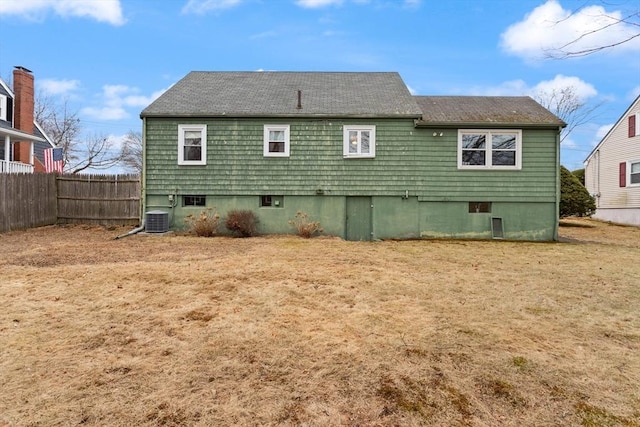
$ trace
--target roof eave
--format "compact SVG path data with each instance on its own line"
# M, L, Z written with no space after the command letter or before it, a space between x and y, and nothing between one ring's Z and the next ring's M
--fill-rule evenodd
M4 128L0 128L0 135L3 136L9 135L11 141L22 141L43 142L47 142L45 139L20 131L13 129Z
M412 119L416 120L422 115L417 113L403 114L314 114L241 114L237 113L227 114L176 114L154 113L143 113L140 114L140 118L207 118L211 119L228 118L269 118L310 119Z
M415 120L415 128L508 128L506 129L515 128L536 128L557 129L566 127L566 123L563 122L559 123L529 123L521 122L517 123L507 122L472 122L468 121L460 122L427 122L420 120Z

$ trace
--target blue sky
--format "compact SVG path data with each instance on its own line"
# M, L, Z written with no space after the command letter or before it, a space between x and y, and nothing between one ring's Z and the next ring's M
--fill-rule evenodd
M446 0L107 0L3 0L0 4L0 77L10 78L14 64L33 70L36 80L36 91L62 102L64 98L79 115L85 133L106 135L117 141L130 130L141 130L140 110L191 70L234 71L272 70L277 71L397 71L415 95L530 95L539 90L570 85L588 103L603 103L592 120L576 129L562 144L561 162L571 169L580 168L586 156L640 92L640 37L615 49L580 58L547 60L544 55L579 32L589 31L599 15L638 12L638 1L560 0ZM631 28L618 25L592 36L588 43L609 43ZM570 11L578 12L566 19Z

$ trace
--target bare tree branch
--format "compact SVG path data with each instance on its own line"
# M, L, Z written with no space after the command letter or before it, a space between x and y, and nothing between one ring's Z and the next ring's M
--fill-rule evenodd
M594 20L599 20L606 19L607 22L592 30L584 32L561 46L557 48L547 50L545 56L549 58L558 59L562 59L585 56L616 47L630 42L640 36L640 9L635 5L635 9L622 18L618 18L604 13L593 16ZM590 37L618 26L636 27L636 30L613 42L596 45L592 47L582 48L577 47L579 43L584 41ZM555 21L554 25L558 25L570 19L585 9L585 4L572 12L562 20ZM605 4L607 2L600 2Z
M559 141L563 142L571 133L575 128L587 123L597 116L596 111L603 103L603 101L590 105L577 94L575 86L568 86L560 89L542 90L532 96L535 100L565 122L567 125L563 130Z
M121 152L122 162L127 168L139 174L142 172L142 137L141 132L130 130L124 139Z

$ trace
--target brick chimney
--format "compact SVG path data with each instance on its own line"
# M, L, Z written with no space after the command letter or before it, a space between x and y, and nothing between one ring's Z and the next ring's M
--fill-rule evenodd
M14 128L30 134L34 134L34 77L30 70L20 66L16 66L13 72L13 87L15 96L14 111ZM15 144L14 153L14 160L26 163L31 163L31 142L19 142Z

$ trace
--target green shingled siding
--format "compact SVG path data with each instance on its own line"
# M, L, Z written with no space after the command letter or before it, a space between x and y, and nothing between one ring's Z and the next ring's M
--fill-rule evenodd
M550 240L554 238L556 223L557 153L556 130L523 129L522 169L517 171L457 170L457 129L439 130L444 136L433 136L434 129L416 129L412 120L402 119L370 120L179 119L146 118L146 140L145 190L146 210L168 208L168 195L207 195L207 206L214 207L223 214L231 208L251 209L259 213L261 232L273 233L291 232L286 223L299 210L304 210L322 223L326 233L345 237L346 196L372 196L372 238L412 237L490 238L490 216L503 216L506 238ZM207 124L207 166L177 166L178 124ZM343 128L344 124L376 125L376 159L343 159ZM290 124L290 158L264 158L263 153L263 124ZM280 208L259 208L259 195L284 195L284 206ZM469 201L488 201L493 203L492 214L468 214ZM173 227L180 228L184 214L200 209L177 207L171 209Z
M414 128L411 120L359 121L229 120L173 120L148 118L147 122L146 187L147 194L165 194L173 191L219 195L255 195L267 192L287 195L300 194L312 195L320 188L328 195L403 195L407 191L423 200L474 200L479 198L497 201L555 201L555 132L547 130L523 130L522 171L457 170L457 130L446 130L443 137L433 137L431 130ZM177 126L186 123L207 124L207 166L177 166ZM342 153L342 124L372 124L376 124L376 159L344 159ZM281 124L291 125L291 154L289 158L264 158L263 153L263 124Z

